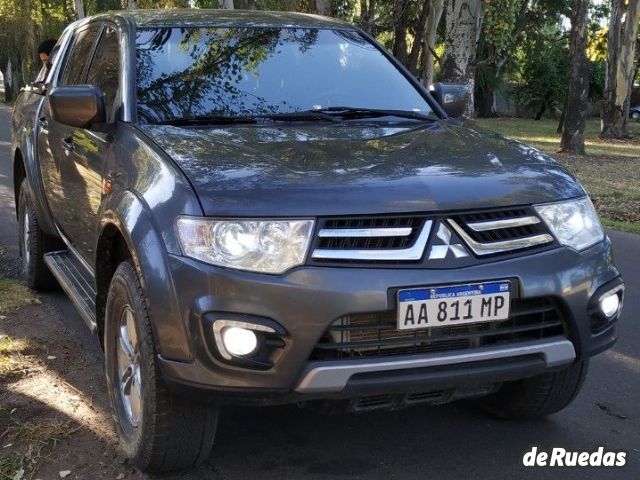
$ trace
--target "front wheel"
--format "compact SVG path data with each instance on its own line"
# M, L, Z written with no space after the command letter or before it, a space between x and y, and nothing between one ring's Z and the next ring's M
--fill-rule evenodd
M588 361L578 361L561 370L542 374L537 376L504 384L498 392L477 401L481 408L500 418L509 419L528 419L541 417L555 413L565 408L575 399L583 384L588 368Z
M156 349L146 302L135 268L129 260L119 265L112 279L108 294L105 316L105 335L106 373L114 418L118 434L127 459L142 471L157 473L194 467L206 460L211 450L217 425L218 411L215 407L187 401L170 393L165 384L158 366Z
M632 111L631 117L632 119L637 121L640 120L640 112L636 111L634 111L633 113Z

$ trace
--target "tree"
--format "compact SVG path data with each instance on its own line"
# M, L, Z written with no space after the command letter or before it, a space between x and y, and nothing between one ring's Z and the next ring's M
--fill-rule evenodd
M476 50L482 23L482 14L483 0L447 0L446 11L445 52L442 64L441 76L443 81L464 84L468 93L468 99L464 115L473 118L474 112L475 68Z
M11 101L16 97L21 87L32 81L40 67L40 62L36 55L36 46L45 38L56 38L61 32L65 25L75 18L73 4L65 0L0 0L0 70L3 74L5 87L5 101Z
M624 0L611 0L611 9L608 38L608 62L601 120L601 136L605 138L612 138L623 139L629 136L627 123L629 111L629 104L634 73L634 60L640 14L640 0L628 0L626 10Z
M332 0L315 0L314 5L314 9L316 14L328 16L332 14Z
M370 34L375 34L374 29L375 20L376 4L376 0L360 0L360 18L359 23L361 28L366 32Z
M501 84L505 68L516 53L523 37L524 25L530 5L530 0L487 0L483 22L483 26L477 52L478 57L475 76L475 102L479 117L486 118L494 116L495 91Z
M78 19L84 18L85 16L85 11L84 4L83 0L74 0L74 10Z
M431 85L434 81L434 73L435 63L437 59L435 53L436 42L438 30L444 8L444 0L432 0L430 3L430 10L427 17L427 21L423 43L423 50L421 62L421 82L426 86Z
M566 111L564 126L560 145L561 151L584 155L585 151L584 138L584 132L586 124L587 106L589 86L589 63L587 57L587 35L589 0L574 0L571 21L569 69L569 80L567 96L567 105L571 106Z
M568 71L567 59L568 54L565 36L559 30L557 25L549 25L539 30L528 33L517 58L519 83L514 89L514 95L519 105L535 112L535 120L540 120L546 112L550 111L555 114L559 113L566 94Z

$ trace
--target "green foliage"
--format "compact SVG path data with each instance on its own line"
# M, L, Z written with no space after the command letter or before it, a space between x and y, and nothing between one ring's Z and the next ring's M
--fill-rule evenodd
M40 67L40 62L36 55L37 45L43 40L49 38L56 38L70 21L74 19L72 4L66 0L0 0L0 68L7 84L9 76L11 84L4 85L7 89L7 99L11 100L21 86L33 79Z
M598 101L602 99L604 93L607 68L607 63L603 60L590 61L590 70L589 93L589 99L592 101Z
M566 94L568 73L568 45L566 36L555 27L529 36L525 42L519 56L519 73L522 81L514 88L515 99L523 108L536 111L536 119L538 119L548 110L554 113L559 113L562 109Z
M494 54L499 57L503 56L507 51L512 50L512 42L517 15L522 0L486 0L483 28L484 41L492 46Z

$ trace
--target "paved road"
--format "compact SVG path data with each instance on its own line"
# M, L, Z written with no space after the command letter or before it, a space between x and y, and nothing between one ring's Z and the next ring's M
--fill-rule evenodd
M464 404L353 416L323 416L293 407L254 409L229 409L223 413L215 452L210 460L210 478L270 478L279 479L360 477L370 479L483 478L487 479L522 478L605 478L640 479L640 264L640 236L609 231L614 242L617 261L627 281L628 291L625 311L620 326L620 340L614 349L594 359L584 389L575 403L562 413L538 422L513 423L497 421ZM622 469L524 469L521 465L522 455L534 445L546 451L558 446L570 450L593 450L600 446L613 450L627 450L628 464ZM11 111L0 106L0 242L15 252L15 225L8 126ZM85 335L81 321L62 294L47 296L47 300L57 303L70 327L81 336Z

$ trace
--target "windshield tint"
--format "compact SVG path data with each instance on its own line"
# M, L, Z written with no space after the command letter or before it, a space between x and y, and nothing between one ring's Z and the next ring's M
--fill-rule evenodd
M345 106L367 109L387 109L411 111L427 114L433 112L423 97L380 51L357 32L319 29L265 28L156 28L139 30L137 34L137 89L140 121L155 123L188 118L215 116L252 116Z

